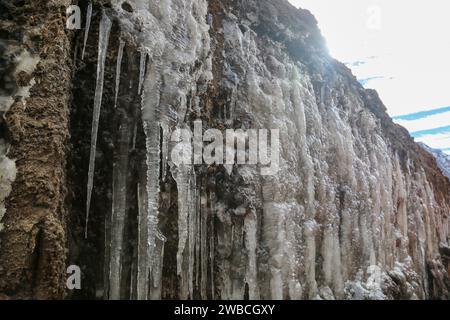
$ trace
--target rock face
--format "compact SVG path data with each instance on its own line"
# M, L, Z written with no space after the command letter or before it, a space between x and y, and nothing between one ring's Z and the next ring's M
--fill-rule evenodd
M392 122L376 92L364 89L346 67L329 56L315 19L308 11L296 9L284 0L192 0L132 1L110 0L94 4L84 59L80 57L84 34L75 39L75 63L70 122L71 148L67 160L67 196L69 250L68 261L83 268L82 290L71 295L78 298L143 299L175 298L188 299L449 299L448 247L450 203L450 183L440 172L433 157L415 144L406 131ZM279 129L279 170L271 175L262 175L260 165L187 164L177 165L172 157L174 149L191 150L191 143L180 144L170 138L179 129L195 129L195 120L201 120L203 129ZM4 277L5 265L0 262L0 291L15 296L18 290ZM2 235L1 254L4 241L9 241L10 225ZM86 207L90 208L85 239ZM81 1L82 10L87 10L88 3Z
M0 199L4 208L0 208L0 293L14 298L62 298L65 292L66 252L67 244L65 234L67 216L64 203L66 194L65 166L69 132L68 126L72 68L70 56L71 39L65 32L65 9L71 1L0 1L0 66L1 70L0 111L2 115L0 145Z
M419 143L420 146L435 157L438 165L444 175L448 177L450 180L450 156L446 154L440 150L431 148L423 143Z

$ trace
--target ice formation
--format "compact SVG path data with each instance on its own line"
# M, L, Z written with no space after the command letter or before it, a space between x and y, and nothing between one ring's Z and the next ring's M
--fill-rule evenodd
M111 237L110 249L109 276L109 295L110 299L120 299L121 261L123 240L126 212L127 198L127 186L129 145L131 130L128 119L124 116L119 129L118 154L114 162L113 169L113 188L112 211L110 231Z
M102 100L104 80L104 75L105 63L108 46L110 30L111 30L112 22L103 11L99 31L98 53L97 74L97 78L94 101L92 126L91 141L90 156L88 177L87 190L86 217L85 237L87 238L88 221L92 195L95 166L97 139L98 130Z
M123 54L125 43L122 39L120 39L118 52L116 66L116 70L115 89L115 93L114 108L116 108L117 104L120 83L121 69Z
M129 35L127 47L134 46L139 57L136 77L141 103L140 113L145 143L145 163L139 167L137 186L138 219L137 228L137 254L125 269L123 260L124 222L126 218L128 158L133 128L125 118L121 123L113 174L113 196L110 246L108 284L110 299L124 298L124 292L137 299L158 299L168 295L164 291L165 271L172 267L163 263L167 257L176 262L176 292L171 295L184 299L206 298L237 299L389 299L401 294L410 298L426 298L429 294L428 286L431 282L427 269L431 263L440 268L439 245L448 242L448 195L440 196L432 179L415 155L395 139L389 120L383 118L382 104L376 96L360 87L345 67L330 58L318 44L316 27L308 13L297 11L298 27L289 26L287 22L267 22L269 1L261 0L259 11L250 5L245 8L240 0L226 9L208 8L206 0L133 1L132 12L122 10L122 1L113 0L112 8L122 32ZM175 129L188 129L197 116L208 122L208 126L236 127L246 129L280 129L280 170L274 175L261 176L257 165L213 166L176 165L169 160L174 142L169 140ZM88 215L93 184L96 139L101 99L105 56L111 22L104 14L100 28L98 71L92 135L87 207ZM171 192L177 192L176 210L176 230L168 224L162 204L171 201ZM124 43L120 43L117 61L116 102L120 78L120 66ZM170 241L177 241L176 252L166 250ZM129 281L122 281L124 270L128 270ZM309 24L314 30L298 30ZM172 183L177 190L164 190ZM288 6L284 2L276 0L278 6Z
M85 52L88 38L89 34L90 27L92 16L92 12L93 8L92 3L93 2L89 1L86 14L86 18L85 29L83 46L82 55L82 61L84 58Z

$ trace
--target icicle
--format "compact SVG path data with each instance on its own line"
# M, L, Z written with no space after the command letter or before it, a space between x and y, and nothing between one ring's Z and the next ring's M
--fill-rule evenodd
M245 246L248 252L248 263L245 278L249 288L249 299L254 300L259 299L258 285L257 270L257 252L256 254L257 246L257 222L256 213L253 209L251 213L247 215L244 220L245 236Z
M200 288L201 298L205 301L207 298L206 288L207 284L207 274L208 272L207 267L208 263L207 246L207 238L208 206L208 201L206 192L204 186L203 186L201 195L200 200L200 207L201 205L200 212L201 217L200 224L200 255L201 273Z
M196 223L196 217L197 213L196 208L196 183L196 178L194 170L192 168L192 174L188 176L190 181L188 191L189 218L188 231L189 246L188 249L189 250L188 257L188 276L189 290L190 298L193 299L194 274L195 254L196 234L197 236Z
M127 181L129 156L130 130L130 126L127 118L123 118L120 126L119 133L120 137L118 142L119 146L118 154L114 162L113 171L113 203L112 208L111 231L110 265L109 288L109 299L114 300L120 299L121 267L122 254L124 239L123 240L127 202Z
M159 143L160 139L159 128L156 124L149 121L144 121L144 131L146 135L147 165L147 189L146 187L148 201L147 216L147 241L148 245L147 258L147 264L146 269L152 272L153 257L156 246L156 239L161 237L158 227L159 201L159 190L160 152Z
M197 206L196 197L197 193L196 189L196 178L194 168L190 165L183 164L177 167L174 164L171 168L172 175L177 184L178 196L178 227L179 239L177 255L177 272L181 279L180 290L180 298L184 300L189 298L193 298L194 281L195 251L196 240L200 240L195 236L198 231L197 222ZM190 148L190 143L185 141L185 148Z
M214 194L210 192L210 218L209 216L210 224L211 236L208 238L210 239L209 248L210 267L211 283L211 297L214 301L215 297L215 280L214 276L215 258L215 215Z
M177 184L178 196L178 237L179 239L177 255L177 274L181 277L180 290L180 297L183 301L189 298L190 290L190 286L189 282L190 278L190 268L185 253L186 246L188 246L189 240L189 212L191 207L189 199L190 193L190 173L191 169L190 166L182 165L177 168L172 168L172 174Z
M104 240L105 246L104 256L103 281L103 298L104 300L108 300L109 296L109 278L110 274L109 270L110 264L109 265L110 258L111 236L111 221L112 215L108 214L105 214L104 224L105 224L104 230L105 234ZM112 206L114 206L114 203L112 203Z
M161 123L162 133L162 179L164 183L166 179L167 167L168 156L169 150L169 146L170 130L168 125L164 122Z
M146 191L145 196L146 206L140 206L139 229L139 250L143 255L140 259L138 266L138 280L137 289L138 299L147 299L149 291L148 288L149 277L162 262L157 260L155 253L156 249L156 239L166 242L165 238L158 229L159 202L160 182L159 178L160 174L160 158L161 154L160 145L161 137L157 114L158 102L153 98L157 92L154 87L156 81L153 77L157 73L153 72L146 78L145 87L143 85L145 74L145 65L146 55L145 51L141 51L140 87L144 88L142 98L143 127L146 138Z
M152 269L152 286L150 290L150 299L155 300L160 300L162 292L162 281L161 283L163 265L164 251L165 243L166 241L164 237L164 240L160 240L153 258Z
M100 24L99 35L98 53L97 72L97 79L94 102L94 106L92 126L89 169L88 175L87 194L86 219L85 236L87 239L87 230L93 185L94 172L95 168L96 147L101 105L102 103L102 99L104 76L104 68L110 32L112 24L110 20L103 11Z
M137 192L138 198L138 209L139 213L138 222L138 262L137 279L136 298L139 300L146 300L148 296L148 286L149 280L148 278L149 270L148 263L149 265L147 251L148 253L148 238L147 231L148 233L147 222L147 194L145 188L141 188L141 184L138 184L138 188Z
M145 73L145 69L147 56L147 52L143 49L141 49L140 54L140 58L139 81L138 94L141 94L141 92L144 80Z
M118 95L120 83L121 67L125 43L121 38L120 42L118 52L116 68L115 90L115 98L114 103L114 107L115 109L117 105Z
M92 2L89 2L87 10L86 18L85 31L84 38L84 42L82 54L82 60L84 59L85 51L88 38L92 14Z
M195 282L197 288L200 288L200 282L199 284L200 276L200 257L201 251L200 253L201 247L201 193L202 195L201 184L196 191L195 200L196 198L196 210L195 233L195 264L196 268L195 273L196 278Z

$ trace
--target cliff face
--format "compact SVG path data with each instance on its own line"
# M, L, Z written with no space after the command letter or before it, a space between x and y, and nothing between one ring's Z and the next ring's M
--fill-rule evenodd
M434 149L422 143L419 143L420 146L435 157L438 165L444 175L450 179L450 156L446 154L442 151L437 149Z
M392 122L376 93L362 88L347 68L329 56L313 16L307 11L296 9L283 0L197 0L129 1L110 0L95 4L83 61L81 55L84 34L75 39L75 64L70 122L71 148L66 169L69 194L67 201L69 231L69 261L83 267L83 288L75 297L125 299L191 298L238 299L406 299L449 298L448 247L450 203L450 183L440 172L433 157L416 145L405 130ZM262 175L260 165L175 165L172 151L179 147L170 137L178 129L193 129L196 119L202 120L203 129L279 129L279 170L271 175ZM10 225L2 235L0 253L7 254L2 247L9 238ZM18 288L10 286L2 292L15 296ZM0 272L0 284L8 285L8 279ZM86 210L89 215L85 237ZM81 0L82 10L89 6ZM188 142L182 150L191 150ZM19 278L25 274L21 268Z
M234 109L233 125L280 128L282 168L277 176L265 178L246 168L236 168L234 173L242 177L242 184L235 186L234 194L243 195L247 215L240 222L238 218L230 223L230 230L244 230L243 239L235 234L231 243L218 259L222 268L222 297L240 297L247 282L250 297L277 298L407 298L446 295L448 278L438 259L439 244L448 242L449 183L437 173L430 157L420 153L406 131L392 123L376 93L364 90L345 67L328 56L314 20L308 12L298 11L283 1L233 1L225 3L221 23L224 53L221 93L226 92L228 105ZM234 262L242 252L236 249L242 241L247 241L246 273L239 273ZM251 251L252 239L257 243L255 254ZM219 200L221 207L229 208L229 204ZM256 228L249 228L253 218Z
M72 68L71 63L70 37L65 32L65 9L71 1L1 1L0 6L0 116L0 197L1 201L0 220L0 294L20 298L61 298L65 292L66 252L67 245L65 231L67 217L64 204L66 192L65 165L69 133L68 126Z

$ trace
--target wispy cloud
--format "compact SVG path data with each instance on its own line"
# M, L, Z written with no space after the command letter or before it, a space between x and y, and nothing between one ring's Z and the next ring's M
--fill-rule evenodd
M406 128L411 132L414 132L432 129L444 127L450 125L450 110L447 112L434 112L434 110L430 110L432 111L408 115L396 117L393 120Z
M443 107L430 110L394 117L394 121L408 129L416 141L424 143L433 148L442 150L447 153L450 153L450 107Z
M444 126L446 127L442 127L424 130L412 132L411 134L413 137L417 138L430 135L444 134L449 133L450 135L450 126Z
M411 121L420 119L439 114L444 113L450 112L450 106L446 107L428 110L416 113L405 115L393 117L394 120L402 120ZM447 119L450 121L450 118Z

